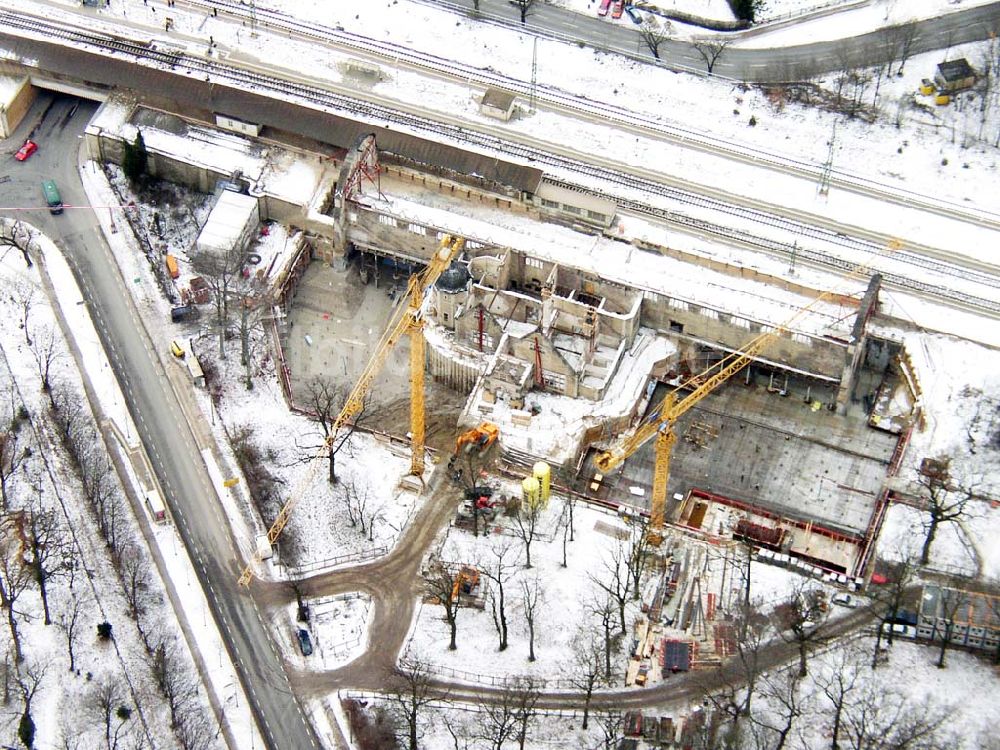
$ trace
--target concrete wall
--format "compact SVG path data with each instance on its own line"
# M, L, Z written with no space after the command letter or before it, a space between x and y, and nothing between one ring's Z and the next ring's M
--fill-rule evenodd
M472 391L481 371L481 365L474 361L456 358L451 352L440 351L428 342L426 349L427 355L427 369L432 378L464 394Z
M37 89L31 85L27 77L18 78L14 86L14 90L11 96L5 101L0 101L0 138L8 138L18 126L37 95Z
M537 293L546 285L568 294L579 292L604 299L599 308L601 333L631 339L641 324L662 331L682 325L684 334L736 350L763 330L761 323L717 309L611 283L591 274L508 249L490 248L469 241L468 253L497 256L491 275L499 289L529 289ZM344 212L347 241L361 248L425 263L437 249L444 229L398 219L370 208L348 203ZM846 342L799 334L783 334L765 350L764 357L809 373L840 380L851 357ZM332 191L332 183L317 192L316 205L304 207L289 204L271 196L261 196L261 218L275 220L306 232L316 250L327 262L334 262L345 249L334 246L335 221L325 213L322 194ZM228 177L199 166L183 163L167 155L150 152L149 170L152 174L208 193L219 179ZM519 295L482 288L481 301L488 292L493 313L528 323L540 322L541 301L532 295ZM121 141L97 130L88 129L86 137L90 157L120 163L123 152ZM556 296L552 304L568 314L557 318L560 329L572 330L571 317L587 306ZM715 261L707 260L702 263L718 271L741 277L757 277L769 283L773 280L750 269L714 268ZM858 301L846 297L833 302L856 307ZM554 360L547 366L559 373L565 363ZM812 292L785 281L784 287L804 293ZM650 248L669 256L682 256L666 248ZM511 202L509 208L517 211L516 202ZM506 200L493 195L492 202ZM470 189L456 186L455 191Z
M642 305L642 320L645 325L661 331L676 330L678 325L683 327L683 334L721 345L731 349L738 349L765 330L774 328L754 320L683 300L647 293ZM783 333L762 352L760 356L810 373L839 380L842 376L848 351L846 343L831 339L795 333Z
M579 387L579 376L556 349L550 340L539 334L538 336L531 335L521 338L509 338L508 353L522 361L534 364L536 360L536 340L542 365L542 375L545 380L547 391L576 398L580 396ZM536 374L532 372L533 380Z

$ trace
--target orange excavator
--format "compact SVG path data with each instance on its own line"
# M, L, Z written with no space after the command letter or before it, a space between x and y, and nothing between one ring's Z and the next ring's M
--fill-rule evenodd
M461 481L462 467L455 468L460 455L470 453L474 450L481 453L489 448L497 439L499 435L499 428L496 424L489 422L482 422L478 426L459 435L456 441L456 448L448 463L448 471L454 481Z
M463 565L455 577L453 588L451 594L452 603L458 600L460 594L472 595L479 584L480 577L477 569L473 567Z
M496 424L488 422L482 422L480 425L461 434L456 441L456 445L455 456L463 452L468 453L475 449L481 452L485 450L496 441L499 435L499 429Z

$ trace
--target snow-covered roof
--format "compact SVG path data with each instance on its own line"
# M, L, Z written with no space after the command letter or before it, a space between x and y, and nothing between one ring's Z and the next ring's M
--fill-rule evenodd
M223 190L197 240L199 249L217 249L227 251L240 242L249 223L257 221L258 202L255 197L229 190Z

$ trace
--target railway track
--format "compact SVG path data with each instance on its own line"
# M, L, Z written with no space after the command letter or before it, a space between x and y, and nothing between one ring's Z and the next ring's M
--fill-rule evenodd
M757 167L766 167L818 183L824 170L822 164L778 154L745 144L735 145L730 141L715 138L671 122L634 112L625 108L579 96L545 84L534 85L529 82L498 73L489 68L477 67L387 41L371 39L345 30L294 17L273 9L257 8L254 15L270 28L377 58L383 64L405 64L418 70L452 82L500 87L565 113L586 117L643 135L660 138L679 146L695 149ZM832 186L926 212L960 220L990 229L1000 230L1000 213L983 210L970 211L967 207L887 185L876 180L832 168L829 178ZM188 0L188 4L196 8L220 10L242 20L250 20L251 13L247 6L237 0Z
M464 128L454 122L444 122L318 87L314 84L292 80L191 55L172 47L160 50L155 42L139 43L131 39L68 27L49 19L31 17L0 10L0 24L8 29L51 37L76 46L85 45L102 54L123 55L141 63L287 100L292 97L308 104L372 122L390 122L424 136L432 127L434 136L519 158L528 164L543 165L560 172L584 176L595 181L667 198L686 206L723 213L756 225L763 225L869 253L884 246L785 217L676 188L650 178L552 153L547 149ZM796 257L820 267L840 271L857 268L857 261L806 248L797 248L741 230L725 227L636 199L632 199L562 180L562 184L575 190L608 197L624 209L785 257L795 251ZM985 297L883 270L884 281L893 287L943 301L951 305L1000 317L1000 302L995 296ZM912 254L913 263L954 279L998 288L1000 281L993 275Z

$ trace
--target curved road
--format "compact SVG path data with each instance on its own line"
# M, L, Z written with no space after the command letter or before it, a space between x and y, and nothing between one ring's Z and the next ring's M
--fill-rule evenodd
M27 220L41 229L59 245L74 271L142 439L166 495L167 502L248 696L252 698L258 726L273 750L320 748L320 744L285 676L281 654L272 641L253 600L238 588L237 581L243 555L237 552L191 430L184 419L157 352L167 344L150 340L83 190L76 157L83 128L96 110L95 103L58 98L43 111L47 97L41 97L10 144L30 135L40 143L39 151L22 165L9 159L6 215ZM38 181L44 176L56 180L67 208L61 216L51 216L44 207Z
M130 398L132 412L161 480L178 527L194 560L220 629L229 635L230 653L258 710L258 720L272 747L317 747L317 740L285 678L281 656L268 635L252 599L235 589L240 557L214 503L204 502L215 494L156 353L139 325L135 308L89 210L69 210L60 218L36 208L25 215L52 236L62 238L61 245L78 272L86 297L125 392ZM453 494L447 486L439 488L414 520L396 550L382 561L305 580L306 593L364 590L375 600L370 648L365 655L343 669L328 673L293 674L295 687L325 693L340 686L382 687L406 636L422 586L419 570L423 555L453 510ZM55 176L68 204L85 204L73 160L58 160L60 139L68 154L90 105L82 105L74 121L68 102L56 102L39 130L46 145L25 169L11 178L21 196L37 194L37 174ZM955 14L946 23L920 24L919 44L930 47L986 36L984 24L996 21L996 4ZM595 705L645 705L680 696L691 678L680 678L650 689L608 692L595 699ZM597 36L601 46L624 44L622 51L635 54L635 31L592 20L588 34ZM716 71L742 78L740 65L759 53L730 49ZM272 605L288 600L288 591L276 584L256 582L254 596ZM844 44L810 45L809 60L826 61ZM803 49L771 51L769 65L802 59ZM578 694L548 694L544 705L563 706L580 703ZM476 690L441 682L455 697L490 694L490 689ZM778 643L768 651L774 663L788 659L791 646ZM838 622L837 629L846 632L864 620L863 613L855 613ZM484 9L498 12L514 10L501 0L483 0ZM872 35L851 41L849 47L859 49L878 40ZM541 11L528 22L536 25L544 21ZM576 32L587 23L574 16ZM680 51L672 59L685 60Z
M893 44L881 30L853 37L793 46L758 49L730 47L720 56L712 73L738 81L767 82L802 81L827 72L844 69L846 60L855 66L872 57L874 52L886 52ZM611 23L594 15L576 13L538 1L532 9L524 26L520 24L517 8L506 0L480 0L480 16L483 21L496 23L526 32L573 42L581 42L597 48L655 62L632 23ZM916 22L911 48L911 54L943 49L968 42L983 40L1000 31L1000 1L956 11L940 17ZM667 40L660 48L660 64L672 69L705 72L705 61L689 41ZM473 0L418 0L425 4L450 8L465 16L473 10ZM740 38L755 31L728 34L706 31L705 36L710 39Z

